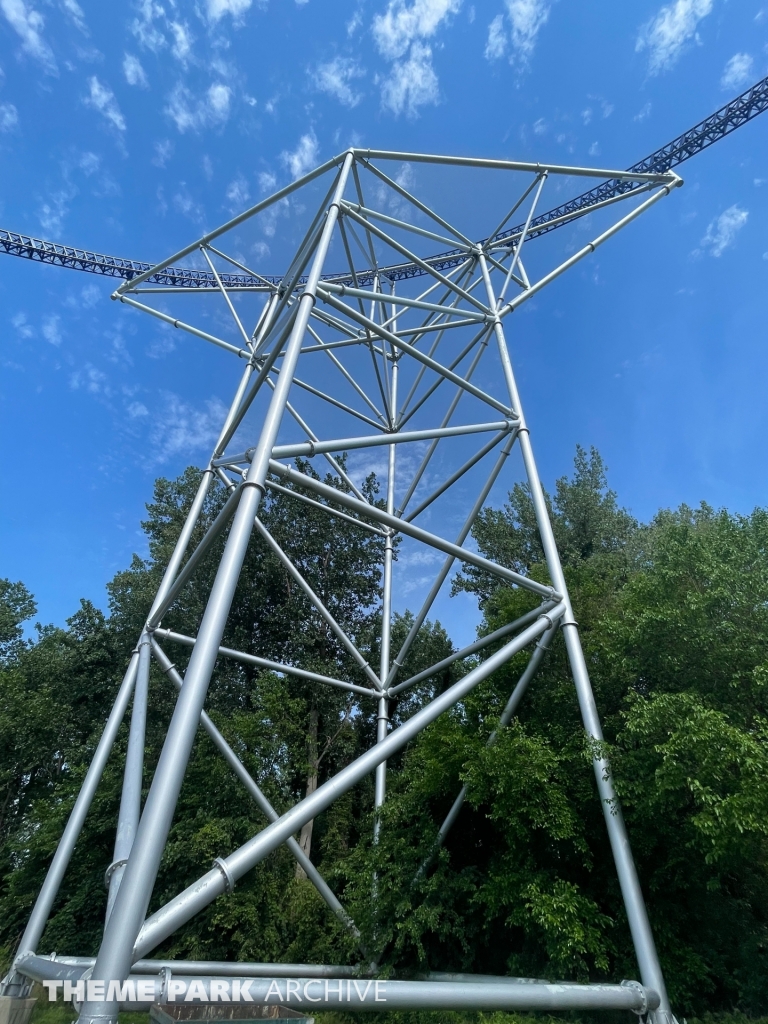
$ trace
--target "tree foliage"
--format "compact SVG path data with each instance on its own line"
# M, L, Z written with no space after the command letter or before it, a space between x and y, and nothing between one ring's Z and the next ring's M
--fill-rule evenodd
M761 508L744 517L702 506L660 512L649 524L638 524L610 489L599 453L577 448L573 475L559 479L547 499L581 633L613 768L673 1004L681 1015L735 1009L753 1015L768 1013L768 516ZM385 971L456 970L597 981L638 975L564 649L556 637L513 722L490 748L487 741L529 656L523 652L435 723L391 765L379 843L372 844L372 779L358 785L301 834L301 842L348 907ZM150 550L109 583L109 616L84 601L64 629L39 627L35 641L24 641L22 623L35 614L34 600L20 582L0 581L0 938L8 956L23 928L197 485L195 470L173 480L158 480L144 527ZM206 708L275 807L283 811L371 744L375 735L375 701L220 657ZM362 955L282 848L167 942L159 954L193 958L344 962ZM382 538L287 495L269 492L259 518L372 665L378 664ZM269 547L254 535L223 644L363 683L362 672ZM203 733L190 763L150 909L162 904L265 824ZM111 858L127 728L124 724L40 948L88 955L98 947L105 903L102 875ZM503 507L482 513L473 535L482 554L543 581L549 579L528 491L517 484ZM454 577L454 588L477 596L487 634L531 608L531 596L467 565ZM164 619L163 627L196 636L223 538ZM166 679L152 668L146 775L151 775L176 698ZM444 658L452 646L440 623L424 624L401 671L403 679ZM458 676L456 665L405 693L392 710L395 726ZM442 849L434 847L438 829L462 785L467 800ZM193 544L221 510L223 494L210 493ZM395 650L411 629L413 616L405 612L392 622ZM190 648L160 641L183 674ZM373 477L366 494L377 501Z

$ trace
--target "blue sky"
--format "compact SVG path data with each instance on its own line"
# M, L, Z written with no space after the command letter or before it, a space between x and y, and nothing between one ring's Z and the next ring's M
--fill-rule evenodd
M630 165L721 105L768 71L768 7L749 0L679 0L621 5L565 0L391 0L384 2L213 0L103 4L61 0L0 0L0 227L144 261L160 259L349 144L622 168ZM768 378L768 118L759 118L680 168L687 184L519 313L513 355L543 479L548 486L571 467L576 442L600 448L621 501L642 519L661 507L703 501L744 513L766 502L765 383ZM83 596L105 606L104 583L144 547L139 525L154 479L205 459L234 384L228 358L109 302L114 281L1 256L0 319L3 340L0 413L6 460L0 574L24 581L37 596L41 620L62 623ZM488 231L484 207L505 197L463 178L443 187L417 172L411 187L428 189L478 237ZM251 242L260 271L282 272L294 236L279 217ZM464 598L438 609L457 640L470 640L475 618Z

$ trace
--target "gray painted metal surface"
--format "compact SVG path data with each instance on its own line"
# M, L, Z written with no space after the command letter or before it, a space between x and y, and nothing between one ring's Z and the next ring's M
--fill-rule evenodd
M216 965L144 960L145 956L215 899L225 898L248 871L285 844L331 910L359 940L348 914L294 836L369 774L374 774L374 810L386 805L388 762L515 655L529 648L532 655L498 723L503 729L517 712L549 643L562 632L585 732L599 742L601 729L516 382L506 323L512 312L670 193L682 181L667 169L623 172L351 149L120 287L114 296L155 315L159 312L133 298L145 281L161 281L168 266L203 253L220 307L225 308L238 344L229 344L186 321L170 320L196 338L216 343L237 374L234 396L152 606L96 756L25 934L8 984L20 991L31 977L117 982L142 979L156 987L143 1003L165 999L174 974L199 984L203 1002L213 998L217 982L241 986L250 978L252 996L293 1006L336 1005L341 990L345 1009L630 1009L652 1013L657 1024L673 1019L621 812L604 756L595 757L594 773L638 963L641 984L585 985L440 974L421 979L377 978L379 950L351 965ZM204 710L208 688L219 657L335 689L343 701L376 719L376 743L281 815L276 811ZM35 950L136 679L136 691L104 935L96 959L41 958ZM378 536L381 543L381 622L376 665L258 515L266 490ZM268 822L241 847L201 868L202 876L147 918L152 891L193 744L201 725ZM222 645L244 558L255 534L307 600L307 614L339 647L335 676ZM517 620L405 679L403 669L423 624L454 571L464 565L525 594L531 608ZM263 277L257 286L269 292L251 330L225 264L244 265L226 252L232 232L315 181L325 194L320 205L309 209L305 234L280 286ZM477 243L391 178L377 163L393 161L464 167L509 175L508 212L485 242ZM553 179L562 175L609 177L622 186L605 212L616 212L613 224L565 260L540 265L525 244L534 235L538 207ZM485 557L466 543L496 484L508 488L515 459L531 495L551 584ZM177 701L143 809L140 804L150 646L159 667L178 690ZM182 589L225 538L197 636L186 636L161 625ZM405 641L393 646L392 617L408 581L395 554L396 542L431 574ZM123 999L108 986L76 997L82 1023L113 1024ZM368 497L355 459L377 455L385 487L381 502ZM211 488L222 487L223 509L191 553L189 547ZM418 247L454 238L462 256L454 267L436 268ZM409 259L429 280L398 285L386 268L393 253ZM418 710L394 728L390 718L393 698L410 689ZM183 678L160 645L165 640L185 646L191 655ZM433 842L450 844L450 829L461 813L463 789ZM328 280L326 265L330 251L348 260L347 279ZM476 659L439 692L434 680L467 657ZM325 461L332 475L324 480L293 459ZM498 234L519 208L524 219L516 234ZM369 265L355 266L349 240L359 247ZM579 206L559 216L563 225L584 212ZM374 843L387 820L376 813ZM347 466L336 455L350 452Z

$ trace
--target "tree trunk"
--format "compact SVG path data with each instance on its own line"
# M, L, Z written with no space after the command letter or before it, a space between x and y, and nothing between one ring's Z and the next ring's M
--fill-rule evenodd
M309 726L307 738L307 758L308 770L305 796L309 797L317 789L318 779L318 733L319 715L317 709L312 709L310 713ZM299 840L299 845L306 856L310 858L313 827L313 818L302 827ZM295 869L295 878L300 879L306 878L306 874L297 862Z

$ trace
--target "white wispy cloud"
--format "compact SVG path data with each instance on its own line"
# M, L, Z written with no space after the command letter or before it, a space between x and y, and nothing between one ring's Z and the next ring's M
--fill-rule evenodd
M101 298L101 290L95 285L91 284L83 287L81 291L81 303L83 307L87 309L92 308L98 303Z
M84 390L91 394L109 394L110 392L106 374L87 362L83 368L71 374L70 379L70 387L74 390Z
M2 103L0 106L0 132L8 132L13 130L18 124L18 112L16 107L11 103Z
M376 15L373 21L372 30L377 47L382 56L392 60L402 57L415 41L432 37L448 17L458 11L461 5L461 0L415 0L410 6L403 0L389 0L386 11L382 14Z
M732 90L748 81L751 76L753 67L753 59L748 53L736 53L727 62L724 69L720 84L724 90Z
M40 62L49 73L57 73L57 66L52 50L42 34L44 26L44 19L42 15L23 0L0 0L0 9L12 28L16 31L22 42L22 51Z
M550 5L542 0L506 0L507 11L511 26L511 42L515 55L519 61L526 64L533 52L538 34L548 19L550 11Z
M232 92L229 86L219 82L211 85L207 94L207 104L213 116L216 121L223 121L227 119L229 115Z
M386 59L394 62L390 72L380 78L382 89L382 106L396 115L404 112L412 117L417 115L419 106L439 102L439 82L432 63L432 48L424 41L432 38L449 19L460 9L462 0L414 0L410 5L404 0L389 0L385 12L375 16L372 25L374 40L379 53Z
M276 185L276 178L274 174L267 172L262 172L258 174L258 179L260 190L264 193L268 193L274 189Z
M652 109L652 105L650 101L645 103L639 112L634 116L633 121L641 122L647 118L650 114Z
M499 59L510 50L510 62L522 69L527 65L534 51L538 34L548 19L551 5L545 0L505 0L509 29L503 14L499 14L490 22L484 56L491 61Z
M173 38L173 42L171 50L172 54L184 65L191 55L193 39L187 25L177 21L173 21L169 23L169 28Z
M152 164L161 168L165 167L173 153L174 147L172 141L165 139L155 143L155 155L152 160Z
M503 14L497 14L489 25L487 43L484 51L484 55L488 60L493 61L501 58L505 54L507 47L507 36L504 25L504 18Z
M188 189L185 182L181 182L178 190L173 197L173 204L175 209L194 223L200 227L204 224L205 216L205 211L203 205L193 198Z
M432 52L430 46L415 41L410 48L407 58L394 63L382 86L382 105L396 115L404 112L411 117L417 116L419 107L428 104L436 104L439 99L439 81L432 65Z
M77 189L70 185L52 193L40 203L37 213L37 217L44 232L49 235L58 235L62 229L64 219L69 209L69 203L76 194Z
M225 194L229 208L233 214L240 212L246 208L251 198L248 183L243 175L239 174L228 186Z
M318 141L312 128L308 133L302 135L295 150L291 151L282 151L281 160L288 170L294 180L303 176L315 167L318 161L319 148Z
M138 58L134 55L125 53L123 63L123 70L126 81L129 85L144 88L148 88L148 81L142 65Z
M45 340L50 344L56 347L60 346L62 342L62 335L60 323L60 316L56 315L52 315L43 320L42 329L42 333Z
M240 19L251 6L253 0L206 0L206 10L209 19L214 22L218 21L223 17L228 14L232 16L233 20Z
M21 338L26 339L32 338L34 334L34 330L28 322L26 313L20 312L12 317L11 321L12 325L16 330Z
M650 20L641 30L636 43L636 50L649 49L649 70L651 74L656 74L673 66L681 54L685 45L689 40L698 38L697 29L701 20L711 13L713 6L713 0L675 0L675 2L661 8L655 17Z
M85 36L89 35L88 29L85 20L84 12L76 0L61 0L61 5L70 18L73 23Z
M362 26L363 20L362 11L358 8L354 13L347 23L346 26L347 35L350 36L354 35L357 30Z
M162 464L173 458L194 456L202 451L207 452L215 443L226 415L226 407L218 398L214 397L206 401L202 408L196 408L182 400L178 395L166 391L162 396L163 406L155 415L151 438L154 454L153 463Z
M115 98L114 94L109 87L100 82L96 76L92 76L88 81L89 93L84 102L96 110L114 127L122 132L126 130L126 123Z
M733 246L739 231L746 225L748 218L748 211L734 204L722 213L709 224L706 233L702 239L697 254L705 251L715 258L719 258L725 250Z
M344 105L350 107L356 106L362 100L362 94L354 90L351 83L356 79L364 77L365 72L355 60L338 56L331 61L319 64L311 76L313 83L317 89L334 97Z
M152 0L138 0L138 13L131 24L131 31L141 46L155 53L168 44L163 32L155 21L165 21L165 13L163 7Z
M196 131L225 122L229 118L232 93L230 87L220 82L211 85L202 98L195 98L185 85L179 82L169 97L165 112L174 122L179 132Z

